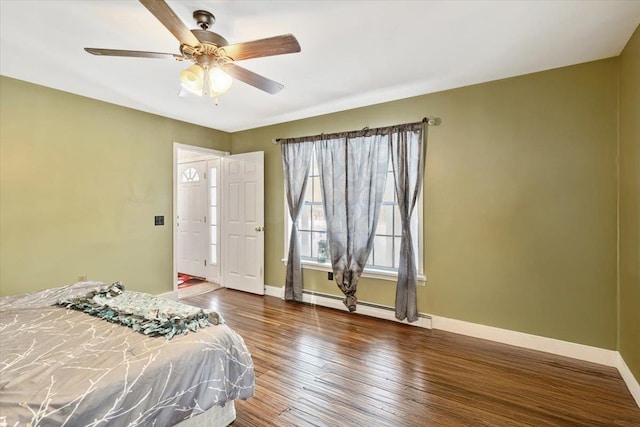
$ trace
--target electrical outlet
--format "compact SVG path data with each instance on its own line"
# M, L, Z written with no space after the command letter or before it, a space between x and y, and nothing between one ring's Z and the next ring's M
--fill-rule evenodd
M327 276L327 280L334 280L333 272L328 272Z
M164 216L155 216L154 218L155 226L160 226L164 225Z

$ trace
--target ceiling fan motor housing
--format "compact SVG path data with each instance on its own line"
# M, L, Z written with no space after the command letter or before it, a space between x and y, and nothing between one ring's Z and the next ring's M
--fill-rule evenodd
M203 10L197 10L193 12L193 17L197 24L202 30L206 30L210 27L215 23L215 16L211 13L207 11Z
M216 33L204 30L191 30L192 32L201 43L201 45L196 47L184 44L180 46L180 50L183 56L199 64L199 65L208 67L216 64L220 65L233 61L226 54L223 48L229 45L228 41L223 37Z

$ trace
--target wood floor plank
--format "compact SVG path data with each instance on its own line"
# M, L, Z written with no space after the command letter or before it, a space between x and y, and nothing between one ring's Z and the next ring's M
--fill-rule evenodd
M273 297L264 297L226 289L222 289L211 293L183 299L186 303L220 311L229 325L243 337L253 357L256 375L256 397L236 403L237 418L234 427L257 426L450 426L640 426L640 411L616 369L591 363L437 330L430 330L321 307L284 301Z

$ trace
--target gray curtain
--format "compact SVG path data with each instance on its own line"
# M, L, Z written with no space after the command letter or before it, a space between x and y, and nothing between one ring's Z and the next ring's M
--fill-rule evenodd
M398 127L398 131L391 135L390 149L394 176L396 195L398 200L401 222L402 232L399 263L398 279L396 291L396 318L400 320L406 319L411 322L418 320L416 290L417 292L417 277L416 258L411 231L411 218L418 200L424 174L425 149L424 138L424 123L418 123Z
M302 301L302 275L300 257L300 246L297 223L304 201L313 146L313 141L293 143L285 143L281 145L287 202L289 207L289 213L293 224L292 226L289 246L285 287L285 300Z
M345 295L344 303L350 311L355 311L357 302L356 295L357 284L373 245L373 240L386 181L389 150L389 135L383 131L378 133L369 131L354 133L336 134L316 141L315 146L319 168L331 261L336 283Z

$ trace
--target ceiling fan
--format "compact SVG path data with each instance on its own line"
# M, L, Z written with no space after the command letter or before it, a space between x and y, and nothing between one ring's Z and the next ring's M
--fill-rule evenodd
M237 65L234 62L255 58L300 52L301 48L294 35L288 34L236 44L229 44L226 39L218 34L207 30L215 21L214 15L204 10L193 11L193 17L200 29L189 30L186 26L164 0L139 0L180 42L180 54L125 50L92 48L84 48L87 52L94 55L167 59L194 62L191 66L181 72L180 77L182 87L181 94L189 94L215 97L217 105L217 96L226 92L230 87L234 78L273 95L283 89L283 85Z

